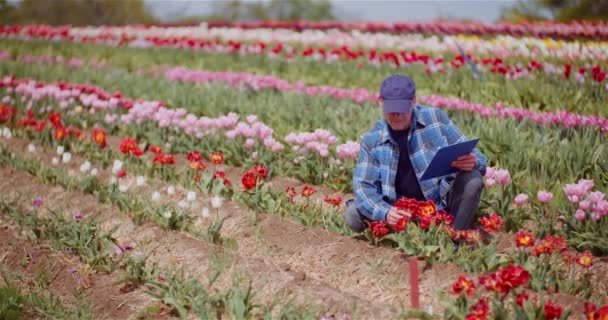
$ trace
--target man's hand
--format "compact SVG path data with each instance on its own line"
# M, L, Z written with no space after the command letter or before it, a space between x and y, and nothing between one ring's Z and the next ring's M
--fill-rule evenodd
M411 213L407 211L398 209L394 207L390 209L390 210L387 214L387 221L389 225L394 226L402 217L411 218Z
M474 168L477 159L475 154L474 153L470 153L470 154L462 156L453 161L451 165L453 167L463 171L470 171Z

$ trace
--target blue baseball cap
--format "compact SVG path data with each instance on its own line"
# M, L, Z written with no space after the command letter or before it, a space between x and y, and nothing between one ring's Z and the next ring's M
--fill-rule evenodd
M409 113L413 106L412 103L415 97L415 84L413 80L407 76L403 75L391 75L382 81L380 89L380 96L383 101L384 114L393 113Z

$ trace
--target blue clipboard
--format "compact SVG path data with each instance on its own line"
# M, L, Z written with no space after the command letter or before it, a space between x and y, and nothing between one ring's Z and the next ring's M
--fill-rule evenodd
M479 138L475 138L473 139L450 145L441 148L437 151L426 170L425 170L420 179L421 181L454 173L459 171L459 169L452 167L451 163L461 156L469 154L473 151L479 140Z

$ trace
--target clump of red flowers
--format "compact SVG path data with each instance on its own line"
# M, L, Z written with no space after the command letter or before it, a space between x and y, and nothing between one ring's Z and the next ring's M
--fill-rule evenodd
M203 161L202 156L198 151L193 151L187 154L187 159L189 162L189 167L194 170L203 171L208 167L206 163Z
M317 191L312 187L308 186L304 186L304 187L301 192L301 195L304 197L309 197L313 195Z
M243 186L245 190L249 190L254 189L258 185L258 181L267 178L269 171L264 165L260 164L255 164L252 169L248 171L242 176L241 181Z
M457 294L464 293L469 296L473 296L474 293L476 288L474 281L465 277L464 275L460 275L456 282L452 285L451 292L453 294Z
M587 302L584 304L585 314L586 318L589 320L608 320L608 305L599 308L595 305L591 303Z
M260 164L257 164L253 166L252 170L256 175L262 179L266 179L268 177L269 171L264 165Z
M380 238L385 236L390 233L390 231L388 223L384 221L373 221L375 222L371 222L370 226L374 238Z
M213 152L212 154L211 152L210 158L211 162L217 165L224 163L224 157L222 153L220 152Z
M289 201L293 201L293 199L297 196L297 192L294 187L290 187L292 186L288 187L287 187L285 191L288 197Z
M489 318L491 313L488 301L489 300L485 297L481 297L476 304L471 307L472 312L466 315L466 320L484 320Z
M519 265L515 266L511 265L506 267L488 275L483 275L479 277L479 283L488 290L505 294L529 281L530 275L528 271Z
M543 254L551 254L555 252L561 252L566 250L567 246L564 238L557 236L549 235L538 244L534 247L532 252L535 256L539 256Z
M515 238L516 246L519 247L531 247L533 246L535 242L535 238L534 237L530 232L522 230L516 233Z
M591 266L593 262L593 256L590 251L585 251L585 252L577 256L575 260L577 264L578 264L583 267L587 268Z
M416 221L421 229L429 229L432 224L438 225L446 227L448 231L453 230L449 227L453 224L453 217L444 210L437 210L435 203L431 200L425 201L418 201L415 199L404 197L396 201L395 206L398 210L403 210L409 213L409 217L404 217L399 220L392 226L388 226L395 232L399 232L405 230L409 221ZM381 232L374 234L382 234Z
M101 148L105 148L107 144L106 140L107 138L107 134L103 129L95 128L92 134L94 142L100 146Z
M489 215L490 216L480 218L480 220L479 221L485 231L490 233L495 232L497 232L501 230L503 225L503 220L500 216L495 213L493 213Z
M250 190L256 188L257 184L257 177L254 172L250 171L248 171L242 176L241 180L242 184L245 189L246 190Z
M159 145L153 145L148 147L148 151L154 154L158 154L162 153L162 147Z
M162 153L155 155L152 161L155 164L159 164L162 166L167 165L171 165L175 164L175 159L173 155L165 154Z
M127 137L122 140L122 141L119 147L119 149L123 154L127 155L131 155L137 157L142 156L143 152L139 147L133 138Z
M326 196L323 201L333 206L334 207L339 207L342 201L342 198L338 196L332 197Z
M217 171L213 174L212 179L214 180L218 179L222 179L223 181L224 186L230 186L232 185L230 180L226 177L225 172L221 171Z
M16 114L16 110L15 108L11 108L4 105L0 105L0 122L7 122L11 120Z

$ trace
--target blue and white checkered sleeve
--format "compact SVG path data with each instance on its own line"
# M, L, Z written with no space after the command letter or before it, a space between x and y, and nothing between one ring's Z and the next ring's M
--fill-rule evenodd
M358 164L356 165L353 177L353 188L357 205L364 215L373 221L384 221L388 212L391 208L391 205L384 201L375 184L379 179L379 163L371 154L368 146L361 142L360 154Z

